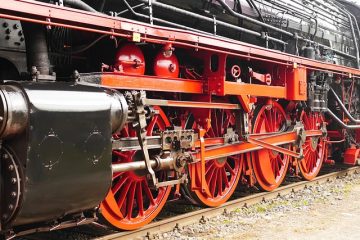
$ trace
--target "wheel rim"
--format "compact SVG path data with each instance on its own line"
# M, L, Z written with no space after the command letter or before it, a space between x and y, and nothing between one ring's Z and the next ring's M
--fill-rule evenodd
M200 190L191 191L191 197L200 205L211 207L216 207L226 202L231 196L235 190L241 174L241 167L243 164L243 155L236 155L227 157L206 161L205 166L205 177L208 190L204 192ZM211 113L211 127L207 132L204 137L207 138L222 137L226 132L227 128L235 126L235 118L231 111L223 110L213 110ZM200 174L201 168L200 162L189 166L189 172L192 173L191 168L196 168L195 172ZM198 175L189 177L192 178L196 177L197 186L200 186L200 176ZM194 123L191 127L197 127Z
M321 168L324 159L325 153L325 143L324 138L320 137L306 137L305 142L302 147L303 147L303 151L304 157L299 163L299 169L301 174L303 178L307 180L311 180L315 178L318 174ZM324 121L323 116L319 113L313 113L311 112L307 113L304 111L301 115L301 121L303 122L305 130L317 130L321 129L321 127Z
M267 149L263 149L252 153L252 164L253 168L257 181L257 182L262 189L267 191L271 191L278 187L283 181L287 171L289 162L289 156ZM272 102L272 107L269 108L269 105L263 105L258 107L255 111L253 123L253 133L261 133L278 132L285 131L286 121L286 115L281 105L276 102Z
M156 190L155 188L149 186L148 182L149 176L143 171L127 171L129 172L115 173L113 176L112 181L113 181L111 189L105 199L100 206L102 216L112 225L122 230L131 230L139 228L152 221L158 214L166 202L172 187L162 187ZM156 134L156 130L164 131L170 124L165 115L160 108L157 108L161 114L154 116L148 124L147 131L147 135L150 136ZM141 151L131 151L125 152L113 151L113 163L122 163L136 161L143 158ZM122 130L120 137L135 137L137 132L129 125ZM163 172L156 172L157 176L160 181L165 179L167 175Z

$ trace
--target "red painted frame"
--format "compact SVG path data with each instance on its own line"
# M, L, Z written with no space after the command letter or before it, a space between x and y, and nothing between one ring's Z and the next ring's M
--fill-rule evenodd
M32 22L50 26L60 26L80 30L128 38L132 40L132 33L141 33L141 41L157 43L163 44L171 42L175 47L176 45L190 48L208 50L212 52L222 53L230 55L268 62L276 63L287 66L300 65L313 69L319 70L330 71L339 74L351 75L355 77L360 77L360 70L354 68L322 62L292 55L229 39L225 39L214 36L191 32L183 30L157 26L122 18L116 18L101 14L93 13L30 0L0 0L0 17Z

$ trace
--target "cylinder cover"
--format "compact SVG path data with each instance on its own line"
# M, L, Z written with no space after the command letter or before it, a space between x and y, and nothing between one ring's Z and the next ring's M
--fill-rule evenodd
M6 220L2 226L8 229L13 227L50 221L58 221L67 216L92 211L96 208L105 197L111 185L112 179L112 171L111 167L112 155L111 137L114 130L121 128L126 121L128 107L123 95L114 91L68 83L60 83L8 82L8 85L0 85L0 111L2 119L0 136L4 148L7 152L0 153L0 160L6 168L2 174L4 181L8 185L7 191L15 197L8 200L1 203L11 211L6 212ZM6 169L14 169L19 171L7 171ZM19 187L12 183L20 183Z

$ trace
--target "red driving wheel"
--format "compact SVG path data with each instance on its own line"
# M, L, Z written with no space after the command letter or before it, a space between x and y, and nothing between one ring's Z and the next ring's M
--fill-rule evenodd
M235 190L240 177L244 159L242 155L235 155L206 161L205 170L205 177L208 191L197 190L191 191L190 182L186 187L194 201L203 206L214 207L218 206L226 202L231 196ZM215 109L211 113L211 127L207 132L204 137L207 138L223 137L229 127L235 127L235 116L231 111ZM191 174L191 168L195 167L197 173L200 172L201 165L198 163L189 166L189 171ZM200 184L200 176L197 174L197 176L190 176L191 178L196 177L195 182L196 180L198 187ZM196 128L196 122L192 121L190 128Z
M303 178L307 180L311 180L315 178L318 174L321 168L325 155L325 141L323 137L320 136L316 137L306 137L305 142L302 147L303 147L303 151L304 157L303 159L299 161L299 169L301 174ZM308 112L303 111L301 115L301 121L303 122L305 130L317 130L321 129L323 122L324 124L324 119L321 113L313 112Z
M263 149L252 153L252 165L257 182L262 189L267 191L271 191L278 187L282 182L286 175L290 158L288 156L281 153L266 149ZM271 104L260 105L255 109L253 121L252 120L253 133L277 133L285 130L286 122L286 115L281 105L274 100Z
M151 222L158 214L165 204L170 193L171 187L162 187L157 189L149 184L150 178L146 171L132 171L117 173L113 174L111 189L105 199L100 205L101 213L105 220L115 227L122 230L131 230L139 228ZM170 124L164 112L159 108L154 108L160 112L152 118L148 123L147 132L147 136L153 136L166 129ZM126 151L128 152L113 151L113 163L123 163L143 160L143 154L139 151ZM136 137L136 131L129 125L123 129L118 137ZM162 171L156 173L159 181L166 180L166 173Z

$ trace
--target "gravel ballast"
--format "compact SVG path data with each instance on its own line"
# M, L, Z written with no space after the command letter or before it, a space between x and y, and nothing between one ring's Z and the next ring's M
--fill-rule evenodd
M247 207L237 209L210 219L203 219L198 223L189 225L182 228L177 228L170 232L155 235L151 238L162 240L160 239L354 239L360 237L360 232L356 224L360 221L360 190L360 174L351 174L351 175L301 190Z

